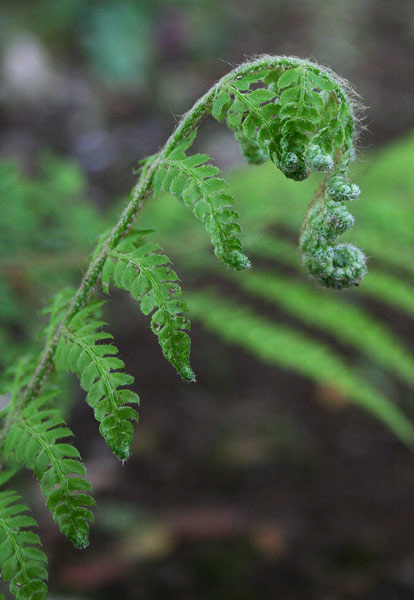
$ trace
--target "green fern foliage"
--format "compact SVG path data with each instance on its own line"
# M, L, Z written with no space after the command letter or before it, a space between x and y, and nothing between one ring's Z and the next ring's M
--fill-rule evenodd
M73 372L77 374L80 380L80 385L87 393L86 401L93 408L95 417L100 424L100 433L114 453L121 461L129 458L133 427L131 421L138 421L138 413L129 404L139 404L139 398L137 394L123 387L132 384L134 380L132 376L123 372L124 362L116 356L118 350L110 341L113 337L110 333L103 331L102 327L106 323L98 319L98 313L103 301L96 301L91 303L77 313L65 327L56 350L54 361L58 372Z
M27 345L23 348L21 336L16 336L15 332L23 327L27 338L35 339L40 324L30 317L34 308L40 310L45 298L53 294L56 290L69 284L78 283L79 266L90 251L98 235L106 226L105 216L87 199L87 184L85 175L75 161L44 153L37 157L35 169L30 175L8 159L0 161L0 256L0 308L2 331L0 363L3 368L27 352Z
M330 173L318 192L313 205L306 216L300 243L304 266L310 274L326 287L343 288L357 285L367 271L365 255L356 247L350 244L339 244L336 239L354 224L354 220L342 202L358 197L360 189L348 180L348 165L354 156L353 145L357 123L350 109L346 85L327 69L315 69L309 64L288 60L282 68L268 71L243 74L222 86L213 101L212 114L218 121L226 119L227 126L234 131L244 156L251 164L259 164L269 157L288 178L298 181L306 179L312 171ZM261 83L266 87L257 87ZM326 190L327 198L323 199Z
M257 84L265 74L265 72L258 72L238 77L225 85L217 94L214 100L211 113L214 118L219 121L225 120L228 127L233 130L241 146L243 154L250 164L259 164L269 158L269 146L279 123L277 118L279 111L274 101L276 96L275 92L267 88L250 89L251 85Z
M47 560L45 555L39 547L41 543L39 536L31 530L37 526L36 521L26 513L30 510L21 500L20 496L13 491L0 491L0 563L2 580L10 582L10 592L19 600L45 600L47 592Z
M192 210L194 215L203 222L210 236L217 257L226 264L238 270L248 269L251 265L248 258L244 255L240 241L237 236L241 230L237 222L238 214L233 208L233 199L228 190L225 182L220 176L220 169L208 163L210 157L205 154L195 154L187 157L187 151L191 146L197 132L196 130L173 149L162 161L155 174L153 187L156 197L162 191L170 191L179 198Z
M336 303L328 296L279 272L276 278L272 272L264 270L247 274L245 278L237 278L238 284L244 289L257 298L261 298L282 307L301 321L323 331L328 331L344 344L362 352L386 369L397 374L400 379L410 386L414 385L414 364L404 345L386 324L376 320L365 308L345 302ZM340 309L340 318L338 318L338 305Z
M19 413L18 417L9 429L4 442L4 455L12 464L23 465L33 471L40 483L41 490L46 499L47 506L61 531L77 548L85 548L88 544L89 522L93 520L93 516L88 507L94 506L95 502L88 492L92 490L91 485L85 477L86 473L85 467L81 461L79 453L73 445L61 441L73 435L70 429L66 427L59 411L49 405L56 400L56 390L44 393Z
M124 371L124 365L101 316L102 302L93 298L100 282L107 293L111 283L131 294L144 314L151 317L151 329L158 338L163 354L186 382L196 379L190 365L189 323L178 277L159 245L145 240L144 231L131 230L133 222L147 198L170 191L205 225L217 257L234 271L220 272L220 277L238 286L237 272L251 267L241 245L239 220L229 188L207 154L189 154L201 121L209 115L228 124L249 163L258 164L269 158L289 180L304 181L312 171L326 173L305 218L299 243L305 268L325 287L345 288L357 285L366 273L365 256L357 247L337 241L355 222L344 203L359 196L359 188L349 180L348 172L358 123L353 96L347 85L328 69L298 58L262 56L231 71L209 89L183 117L161 150L140 163L139 178L115 224L99 239L78 289L60 292L46 312L51 314L43 333L43 349L16 363L5 391L11 400L1 411L0 447L7 466L16 469L26 465L38 478L46 503L62 533L81 549L88 544L89 525L93 521L91 487L78 451L66 440L71 434L57 405L56 389L47 381L53 370L76 373L105 441L121 461L129 457L136 411L132 405L140 403L137 394L128 388L134 379ZM406 444L414 443L414 427L399 406L363 377L355 364L314 337L291 326L271 322L236 301L222 300L219 292L204 290L191 295L190 303L197 318L228 341L248 349L262 359L296 371L319 383L330 385L383 420ZM411 384L414 370L405 356L403 343L383 324L376 323L363 308L345 304L347 299L321 298L305 286L263 271L239 284L254 296L280 307L309 328L326 329L341 342ZM35 525L13 492L0 492L0 560L3 578L11 581L11 590L19 599L45 599L45 561L36 536L26 529ZM260 197L266 187L266 172L258 168L258 179L238 177L245 199L251 227L249 244L254 254L280 253L281 244L254 245L264 233L273 240L272 224L282 225L287 234L298 231L304 208L289 202L267 203L274 185L275 169L269 170L271 183L264 202ZM366 249L389 266L396 265L400 254L397 220L384 223L387 245L379 232L367 230L359 237ZM211 260L190 234L183 239L184 261L197 260L197 272L212 273ZM364 293L387 299L384 270L379 269ZM176 244L184 230L175 217L176 205L169 225ZM160 197L163 212L156 219L159 230L170 213ZM400 289L406 290L405 280L391 272L387 277L399 281ZM342 322L336 320L336 306L344 308ZM89 227L82 217L82 230L89 242ZM408 226L402 235L404 242L413 236ZM408 257L401 268L412 273ZM388 353L379 347L380 338L387 345ZM360 329L370 329L370 335L362 336ZM399 304L408 305L408 292ZM31 214L27 202L23 214ZM286 245L291 252L293 244L286 240ZM284 262L293 265L291 256Z
M190 366L190 338L186 332L190 327L189 320L182 314L189 308L179 299L182 293L178 281L178 276L171 267L171 262L168 257L160 253L160 248L157 244L150 242L145 243L142 232L134 231L129 234L110 254L103 268L102 275L103 289L107 292L112 279L117 287L129 291L132 297L139 302L140 308L144 315L152 314L151 321L152 330L158 338L164 356L170 362L185 381L195 381L195 376Z
M411 318L414 314L414 300L412 287L404 277L399 277L397 273L393 274L377 266L373 266L364 280L364 285L358 290L358 294L381 302L403 312ZM265 232L250 241L249 249L259 259L276 261L286 268L292 269L296 272L299 272L296 252L296 248L292 242L282 237ZM404 259L406 250L401 246L398 251ZM323 291L319 290L320 296Z

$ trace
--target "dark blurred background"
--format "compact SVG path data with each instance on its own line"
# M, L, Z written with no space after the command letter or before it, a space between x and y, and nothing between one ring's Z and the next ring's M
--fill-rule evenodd
M170 600L253 600L272 598L287 600L407 600L414 597L414 577L412 453L382 424L349 404L339 391L279 365L262 362L260 356L218 338L195 320L192 333L193 365L199 380L195 385L182 384L162 357L145 320L123 295L114 294L108 316L123 357L134 377L142 402L132 458L122 468L106 448L76 382L70 380L69 419L99 502L90 547L81 554L57 533L32 479L21 477L20 485L30 493L50 562L50 598ZM159 150L183 112L219 77L246 58L263 53L293 55L321 62L352 82L366 107L359 149L363 164L410 133L414 122L414 3L409 0L301 0L220 0L167 1L3 0L0 7L0 174L2 178L3 236L0 289L2 361L12 360L36 330L37 311L44 306L51 291L79 279L89 250L136 179L132 171L140 159ZM382 300L349 300L371 313L400 337L405 350L412 344L413 322L411 296L391 307L385 301L392 285L385 285ZM225 171L244 166L232 134L212 123L203 125L199 144ZM185 288L217 283L219 275L192 273L166 224L171 251ZM407 406L410 390L397 376L372 368L369 373L394 402ZM258 314L291 325L286 310L253 299L251 305ZM383 268L390 277L399 276L405 291L413 282L396 262ZM390 189L401 189L404 173L393 170L386 176ZM225 281L220 289L226 298L235 297L235 289ZM404 207L412 207L413 187L404 190ZM330 331L317 334L315 339L331 342ZM376 191L385 185L378 168ZM342 352L352 362L352 346ZM355 365L362 374L368 362ZM14 215L12 226L3 215ZM398 170L398 149L393 156Z

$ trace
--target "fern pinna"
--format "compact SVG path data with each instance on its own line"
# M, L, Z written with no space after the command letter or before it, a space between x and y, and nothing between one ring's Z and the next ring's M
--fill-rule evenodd
M218 168L212 165L208 155L190 153L200 123L208 115L225 122L233 132L248 163L258 164L269 158L289 178L301 182L312 170L326 174L306 217L300 239L303 264L310 274L326 287L339 288L357 285L366 271L364 254L351 244L338 244L337 237L354 223L345 203L359 196L359 188L348 180L348 165L353 158L357 124L355 99L346 84L328 69L298 58L264 56L236 68L222 78L184 115L162 149L141 163L140 175L116 224L99 242L77 291L60 293L49 310L50 321L44 332L44 346L41 352L16 367L11 381L6 381L3 387L10 400L1 413L3 427L0 439L4 465L15 469L24 466L34 472L54 519L64 534L79 548L88 544L88 527L93 518L90 508L94 504L89 483L77 450L65 439L72 434L63 422L55 390L46 380L53 369L75 373L98 422L101 434L117 457L123 460L129 457L133 422L139 417L133 405L138 404L138 396L128 388L134 380L124 372L124 365L100 316L102 301L95 298L98 283L108 293L112 284L129 292L145 315L151 315L150 324L164 355L185 381L193 381L195 377L190 365L189 323L176 274L157 244L146 240L145 232L131 230L131 226L146 199L169 191L183 202L205 226L218 259L232 269L243 270L251 267L239 240L240 228L234 203ZM1 564L3 579L11 581L11 591L19 598L46 598L44 557L37 536L26 529L36 523L23 515L27 507L15 503L17 495L3 490L0 495Z
M0 496L0 509L1 513L0 524L0 546L1 576L4 581L10 581L10 591L19 600L40 600L46 596L47 588L46 584L47 576L47 560L45 555L39 547L41 543L38 535L29 528L36 526L36 522L31 516L27 515L28 507L20 501L20 496L12 491L1 491Z
M105 323L97 319L97 313L102 303L98 301L91 303L78 312L69 322L62 333L55 354L54 361L58 371L74 372L78 375L81 387L87 392L86 401L93 408L95 418L100 424L100 433L117 457L122 460L128 458L130 445L133 432L131 421L138 420L137 412L127 403L139 403L138 395L127 389L118 389L134 382L133 377L123 372L124 362L114 355L119 352L113 344L96 342L107 342L113 337L110 333L103 331L102 327Z

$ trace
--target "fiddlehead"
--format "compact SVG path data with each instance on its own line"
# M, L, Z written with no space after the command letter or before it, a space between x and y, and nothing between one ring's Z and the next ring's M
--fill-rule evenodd
M357 247L351 244L337 243L337 238L351 228L355 220L343 202L355 199L361 194L359 188L356 184L352 184L347 181L345 166L340 166L322 185L318 191L305 219L300 240L300 247L305 268L323 284L327 287L339 289L357 285L367 271L365 256Z
M181 292L168 258L159 252L159 245L143 241L143 232L131 231L132 222L146 200L164 191L170 192L183 202L204 225L211 239L216 256L229 267L243 271L251 266L242 249L238 216L219 169L211 164L209 155L189 153L201 121L208 115L225 122L234 133L248 162L258 165L269 157L288 178L301 182L313 171L328 173L306 217L300 241L304 265L324 286L339 288L357 284L366 271L364 254L351 244L336 244L337 237L352 226L353 219L343 203L358 196L359 188L347 180L348 164L353 155L356 122L351 96L341 80L330 71L308 61L295 58L263 56L238 67L218 81L183 117L162 149L141 163L140 175L116 224L99 242L77 291L58 296L50 311L50 322L45 331L45 344L38 359L26 363L23 377L15 377L9 405L2 411L3 429L0 438L4 459L14 466L24 465L35 472L55 520L63 532L80 548L87 544L88 526L93 517L88 507L94 504L79 455L74 447L59 440L72 434L63 424L52 390L44 386L51 368L75 372L99 423L101 433L116 455L122 460L128 457L132 434L132 421L137 420L137 412L129 405L138 403L138 395L123 387L132 383L132 378L123 372L124 363L115 356L117 348L107 340L113 337L101 329L104 324L98 315L101 302L90 299L98 283L107 291L110 283L130 292L144 314L152 314L151 327L159 341L164 355L185 381L195 380L190 364L189 320L183 315L187 306L178 298ZM39 598L44 598L43 571L39 570L35 582L27 581ZM11 575L17 577L24 566L20 562ZM11 539L5 524L4 533Z

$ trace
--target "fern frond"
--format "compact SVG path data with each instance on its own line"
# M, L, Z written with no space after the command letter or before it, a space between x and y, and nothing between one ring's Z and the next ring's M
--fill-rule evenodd
M102 435L117 456L123 460L129 456L133 422L139 417L130 404L138 403L138 395L123 387L132 383L133 378L123 372L124 364L118 357L110 334L102 331L103 322L97 314L102 303L89 301L99 279L106 288L111 279L137 299L144 314L151 314L151 328L158 337L163 353L185 380L195 379L189 363L189 323L182 313L187 307L178 299L180 289L169 261L156 244L143 244L138 233L127 236L134 219L147 198L164 190L175 194L207 228L218 259L239 271L251 267L239 241L240 227L231 196L218 168L210 164L210 156L203 154L188 155L200 122L209 114L226 122L236 136L248 161L258 163L269 157L289 179L304 180L312 170L328 172L306 218L300 243L305 267L326 286L339 288L358 284L366 270L364 253L349 244L337 244L337 237L352 225L353 221L343 202L356 198L360 189L347 180L348 164L351 160L356 120L352 103L342 82L327 69L296 58L262 56L235 69L214 85L183 117L161 150L141 163L140 175L117 222L98 242L78 290L59 296L52 308L50 322L44 332L45 344L38 360L18 367L9 405L0 414L4 422L0 443L6 460L12 465L25 465L35 472L54 518L62 531L80 548L88 544L89 523L94 518L88 507L95 505L78 451L71 445L61 441L71 434L58 411L51 407L55 394L43 387L52 368L76 373L99 422ZM194 297L194 313L230 340L253 349L264 359L291 367L313 379L332 384L378 416L409 444L414 440L413 427L394 405L363 381L349 365L324 346L288 328L277 327L228 302L224 307L217 296ZM23 568L14 558L5 577L19 578ZM6 523L9 504L0 506L0 518ZM44 574L38 567L37 576L42 585ZM315 365L315 347L321 359ZM11 539L10 530L3 527L7 539ZM32 550L39 562L44 558ZM245 330L246 318L251 326Z
M162 190L171 192L183 201L193 212L196 217L203 222L210 237L217 257L226 264L234 269L241 270L250 268L250 262L243 252L241 242L236 236L242 231L237 221L239 215L233 208L233 199L227 189L226 183L220 176L221 170L207 162L211 160L207 154L196 154L188 156L186 152L191 146L197 132L195 131L173 149L161 162L154 176L153 188L155 195L159 195Z
M369 255L374 257L386 268L393 271L398 270L402 272L406 272L407 276L411 278L414 274L414 254L412 242L400 243L397 232L395 235L384 236L371 229L365 227L356 233L355 239L357 243L363 244L366 251ZM410 221L411 217L407 219Z
M86 471L77 449L69 443L59 441L73 435L70 429L66 427L58 410L49 407L56 396L56 391L45 392L19 413L8 431L4 441L3 450L6 459L13 464L24 465L33 471L40 483L41 490L46 499L46 504L61 531L77 548L84 548L88 545L89 521L93 521L93 515L87 507L95 505L95 500L87 493L93 489L86 477Z
M102 305L102 300L91 303L76 314L63 329L61 337L57 347L54 359L57 370L76 373L80 380L80 385L87 393L86 401L94 410L95 417L100 424L100 432L110 448L121 461L129 458L133 429L131 421L138 421L138 414L128 403L139 404L139 398L137 394L128 389L119 389L131 384L134 380L132 376L121 371L125 367L124 362L117 357L118 349L107 341L114 338L111 334L101 329L105 322L97 319L97 313Z
M171 261L164 255L160 253L160 247L154 243L144 243L142 232L133 231L129 234L110 254L103 268L101 280L104 290L107 292L111 278L117 287L129 291L132 297L138 301L142 312L146 315L152 314L151 321L152 330L158 338L164 356L174 367L183 379L187 381L195 381L195 376L190 366L190 339L186 332L190 327L190 321L181 314L187 310L185 303L178 299L181 295L178 276L171 267Z
M386 303L392 308L400 309L409 316L414 317L414 291L413 286L410 282L395 275L377 269L371 270L367 279L363 292Z
M10 581L10 590L17 600L46 600L47 590L47 560L45 555L39 547L41 544L39 536L30 529L37 526L36 521L30 516L26 514L29 509L21 500L20 496L13 491L0 491L0 558L1 576L4 581Z

